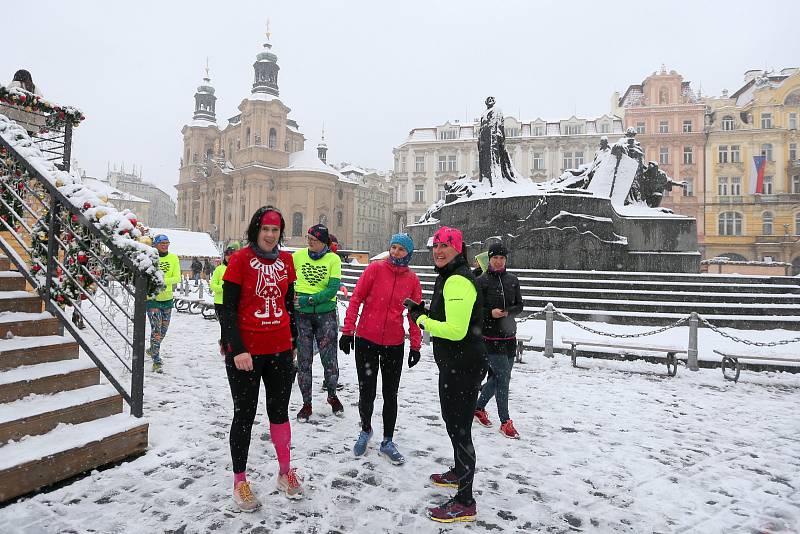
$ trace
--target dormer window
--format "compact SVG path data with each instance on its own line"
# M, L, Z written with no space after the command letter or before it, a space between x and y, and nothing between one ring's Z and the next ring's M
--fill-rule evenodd
M564 132L565 135L572 135L583 134L583 126L579 124L575 124L571 125L567 124L569 125L565 125Z

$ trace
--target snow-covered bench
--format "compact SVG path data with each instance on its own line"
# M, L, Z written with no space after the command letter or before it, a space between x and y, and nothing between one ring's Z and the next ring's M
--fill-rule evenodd
M594 339L590 339L568 338L562 337L562 343L570 345L570 354L573 367L577 367L577 346L590 347L596 347L612 349L618 349L611 354L618 356L614 359L620 359L629 360L655 358L664 360L667 367L668 376L675 376L677 372L677 363L678 359L686 359L677 357L680 354L687 354L688 350L678 347L627 344L616 341L610 342L605 342Z
M724 352L714 349L714 352L722 356L721 368L725 379L737 382L742 368L747 365L742 360L753 362L783 362L796 363L800 364L800 358L795 358L779 356L773 356L738 354L733 354ZM729 374L729 370L733 371L733 375Z

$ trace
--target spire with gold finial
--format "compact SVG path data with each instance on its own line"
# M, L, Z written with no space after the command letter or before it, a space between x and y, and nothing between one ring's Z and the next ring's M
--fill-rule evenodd
M264 50L258 54L254 65L255 77L251 92L254 95L259 94L270 95L276 97L279 95L278 82L278 75L279 67L277 63L277 57L272 49L270 25L270 21L268 18L265 32L266 40L263 45Z

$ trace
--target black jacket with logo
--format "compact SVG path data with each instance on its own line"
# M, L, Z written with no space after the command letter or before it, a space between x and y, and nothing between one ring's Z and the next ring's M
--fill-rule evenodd
M513 339L516 335L516 323L515 318L523 309L523 305L520 284L516 276L506 271L499 272L487 271L477 279L476 285L483 304L482 312L483 318L483 336L487 343L502 339ZM491 311L496 308L508 311L508 316L499 318L492 317ZM486 347L492 352L491 347Z

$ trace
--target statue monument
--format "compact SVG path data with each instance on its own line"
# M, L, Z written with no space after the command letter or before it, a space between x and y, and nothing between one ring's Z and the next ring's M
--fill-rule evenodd
M673 181L655 162L645 162L643 149L635 138L636 132L631 128L613 145L604 136L592 161L576 169L570 169L554 180L536 183L516 171L506 149L502 114L491 96L486 101L487 109L481 118L478 139L480 176L472 177L464 175L445 185L445 198L432 205L417 223L408 225L407 231L418 242L426 242L441 224L461 228L472 255L484 250L494 241L501 239L512 252L508 265L516 268L677 272L698 272L700 257L697 247L696 222L693 218L675 214L660 206L665 192L675 187L685 187L686 183Z

